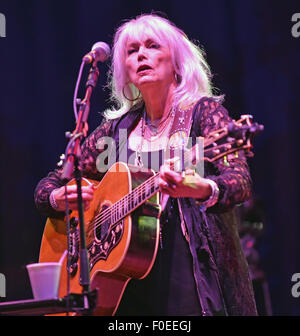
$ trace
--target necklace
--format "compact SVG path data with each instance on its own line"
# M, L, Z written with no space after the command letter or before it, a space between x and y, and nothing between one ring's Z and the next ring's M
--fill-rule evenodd
M175 105L174 107L173 105L168 114L164 119L159 121L158 125L156 126L152 123L151 122L147 123L147 117L145 109L144 112L144 116L142 117L141 128L141 141L137 148L136 152L135 165L140 167L144 167L142 157L142 150L144 142L144 139L148 129L149 129L150 135L148 139L148 140L153 141L154 141L161 137L162 134L165 130L168 125L171 127L172 127L174 121L175 113ZM171 125L167 122L166 121L170 120L170 116L172 124ZM159 127L161 127L160 131ZM154 132L154 137L153 135Z
M165 122L168 121L170 116L174 109L173 106L169 111L167 115L162 119L158 119L153 121L150 120L148 116L144 110L144 117L146 126L147 126L154 135L157 135L158 133L162 133L168 123Z

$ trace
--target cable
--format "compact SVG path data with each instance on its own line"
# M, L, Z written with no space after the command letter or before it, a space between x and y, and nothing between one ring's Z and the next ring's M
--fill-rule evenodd
M75 88L74 92L73 103L73 108L76 121L77 123L78 118L77 103L77 99L78 91L82 75L83 70L85 63L86 62L82 61L79 71L79 72Z

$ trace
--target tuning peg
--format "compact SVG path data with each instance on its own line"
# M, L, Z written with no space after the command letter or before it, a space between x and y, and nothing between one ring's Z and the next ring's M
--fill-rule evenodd
M70 138L69 139L72 137L72 133L68 131L66 132L65 133L66 138Z
M212 151L214 155L220 154L220 150L218 149L213 149Z
M60 160L57 164L58 167L62 167L63 165L63 160Z
M231 143L235 141L235 138L228 136L226 140L228 143Z
M254 154L249 148L245 153L247 157L253 157L254 155Z
M248 116L246 113L245 115L241 115L241 119L245 119L250 118L248 119L253 119L253 115L248 114Z
M250 128L250 133L256 134L262 132L264 129L264 125L262 125L255 123L256 124L252 124Z
M227 156L224 156L223 161L224 165L229 166L231 165L229 164Z
M62 167L65 159L65 154L61 154L60 156L60 160L57 164L58 167Z

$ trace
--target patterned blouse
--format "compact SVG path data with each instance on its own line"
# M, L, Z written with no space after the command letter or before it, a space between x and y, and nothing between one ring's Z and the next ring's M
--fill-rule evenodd
M251 179L246 159L243 152L239 152L239 155L228 155L227 160L219 159L213 163L205 163L204 176L213 180L217 183L220 191L217 203L206 211L200 209L194 198L183 198L177 199L181 206L190 240L189 247L192 262L191 272L193 272L200 304L202 315L257 315L252 286L249 276L248 267L240 245L236 222L234 218L234 206L248 200L251 196ZM130 133L138 123L143 114L143 106L138 106L116 120L105 120L89 136L81 146L81 168L83 176L95 180L100 180L105 174L98 171L96 165L97 158L104 149L101 142L104 137L108 136L114 139L119 147L118 129L126 129ZM225 126L232 121L224 107L213 98L204 97L198 101L194 108L190 136L194 139L199 136L206 137L212 132ZM56 212L50 205L49 198L51 191L64 185L66 181L61 180L62 169L55 169L39 182L34 193L36 206L42 214L48 217L64 217L64 212Z

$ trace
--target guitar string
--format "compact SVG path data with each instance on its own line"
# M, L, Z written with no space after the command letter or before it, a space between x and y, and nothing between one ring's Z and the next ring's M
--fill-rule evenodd
M101 212L93 218L94 219L90 222L91 226L90 231L97 229L101 225L109 218L111 218L113 223L114 224L119 221L125 216L128 211L129 205L133 200L135 206L143 202L143 200L136 202L136 200L139 200L141 196L147 195L146 185L150 189L155 185L155 181L151 181L159 174L156 174L134 189L131 193L126 195L110 207ZM194 159L193 152L195 146L184 155L188 156L186 161L190 162ZM221 144L205 150L203 151L206 152L213 150L216 150L225 145Z
M88 223L88 227L87 234L91 234L109 218L111 218L113 224L117 223L124 217L126 217L126 213L131 206L127 206L133 202L134 206L130 212L136 207L140 206L145 200L143 200L143 196L147 194L155 184L155 179L159 174L157 173L145 181L140 185L133 190L130 194L128 194L111 206L104 211L95 216L92 221ZM228 135L228 131L225 127L219 130L214 132L213 138L204 138L204 148L209 146L217 141L218 141ZM197 147L195 146L185 153L188 157L189 162L193 161L194 157L190 158L193 154L193 150ZM204 149L204 153L212 150L216 150L227 144L220 144L212 148ZM150 192L150 197L148 194L148 198L152 197L157 191L153 191L155 192ZM241 147L234 149L237 151L243 149L243 146L239 146ZM124 211L123 207L124 205L128 207L125 207L126 211ZM140 196L142 201L135 202L140 199ZM225 151L222 156L226 155ZM148 192L146 188L146 187L148 187ZM93 234L91 237L93 238Z
M107 208L106 210L95 217L95 219L104 220L105 220L111 216L111 213L115 211L115 212L120 213L120 208L119 210L118 207L122 206L128 202L126 198L127 194L123 199L119 200L116 204L111 207ZM226 127L223 128L214 132L215 135L214 135L212 139L207 138L203 140L207 142L204 146L205 147L206 147L223 138L227 135L228 135L228 130L227 132ZM203 151L205 152L218 149L227 144L221 144L205 150ZM142 194L142 188L138 188L134 189L135 193L141 192ZM192 152L195 146L188 152L189 156ZM114 207L118 209L113 209L112 209L112 207ZM124 215L121 216L124 217ZM222 154L225 155L227 154ZM139 194L138 197L140 196Z
M96 219L100 219L100 217L103 217L110 212L114 211L113 210L112 208L119 205L123 205L125 204L123 203L128 201L127 197L131 195L132 192L132 197L136 196L133 193L144 192L143 187L148 185L146 184L151 181L151 178L149 178L149 179L145 181L131 192L131 193L126 195L121 199L115 203L115 204L108 208L104 211L99 214L100 215L95 216ZM188 163L192 162L195 158L194 153L192 150L194 150L195 147L193 147L191 151L185 153L185 158L187 158L183 161ZM208 152L209 151L218 149L222 146L224 146L224 144L221 145L217 146L216 146L213 148L205 150L204 152Z
M125 195L125 196L110 207L101 212L92 219L90 231L97 229L101 225L108 219L111 218L113 223L114 224L119 221L125 216L128 211L132 211L131 207L127 204L134 204L133 208L137 206L144 201L143 196L145 195L150 198L156 192L152 192L150 196L148 195L150 190L156 185L155 179L158 173L147 180L136 188L129 194ZM193 152L194 146L191 151L188 152L187 157L188 155L187 161L190 162L194 159ZM221 145L213 148L214 150L223 145ZM142 197L142 201L139 201L140 197ZM212 150L213 149L208 149L204 151Z
M192 152L196 149L194 148L198 145L195 146L189 150L190 151L185 152L185 157L188 156L187 160L184 162L190 162L194 159L193 155L194 153ZM222 145L216 146L213 148L207 149L203 151L205 152L218 149L219 147L224 146L224 144L220 144ZM207 144L205 144L205 147L209 146L211 144L217 140L213 139ZM109 207L106 211L111 211ZM101 213L101 214L105 214L105 211ZM141 187L144 183L140 185ZM134 189L135 190L139 189L138 188ZM118 202L122 200L122 199L118 201Z
M124 211L124 203L131 204L132 200L134 205L133 208L137 207L144 202L142 197L146 191L145 187L148 183L148 193L150 189L150 195L148 194L148 198L152 197L158 190L151 191L153 187L157 186L157 182L155 180L158 176L158 174L154 175L136 188L133 193L128 194L112 206L104 211L106 211L111 208L115 208L113 210L109 210L110 214L99 220L96 219L102 216L95 216L92 221L88 225L87 236L93 237L92 233L99 227L109 218L111 218L113 223L109 225L114 224L122 220L122 218L126 216L126 212L128 212L129 205ZM141 196L141 201L139 200Z
M92 233L99 227L104 224L105 221L110 218L111 220L110 225L121 221L123 217L126 217L126 212L131 212L134 208L140 206L145 200L145 195L149 200L158 190L151 191L152 188L156 186L157 188L157 184L156 180L159 174L157 173L152 176L134 189L131 193L127 194L114 204L97 215L88 224L88 228L86 232L87 236L93 238ZM188 157L186 161L191 162L194 158L193 154L196 146L195 146L184 154ZM225 145L223 144L207 149L203 151L206 152L217 149ZM131 208L132 201L134 206Z
M108 218L112 218L116 219L113 224L114 224L121 220L127 214L123 214L124 210L124 204L131 204L132 201L134 201L134 207L138 206L138 204L143 203L140 201L136 202L144 193L143 187L148 184L149 191L158 184L154 180L159 175L157 174L151 177L136 188L129 194L126 195L121 199L113 205L98 215L93 218L92 223L98 225L91 227L90 230L94 230L105 222ZM151 192L149 198L153 196L157 191L153 191L155 192ZM129 207L127 205L127 213ZM117 217L120 216L120 218Z
M111 218L113 223L114 224L119 221L125 216L128 211L129 205L133 201L135 201L140 198L147 191L142 189L146 186L151 189L154 185L150 185L153 183L152 178L154 178L158 175L155 175L140 185L113 205L96 215L90 223L89 233L97 228L101 225L109 218ZM208 138L204 139L204 147L208 146L219 140L228 134L227 130L222 129L215 132L216 136L211 139ZM190 163L194 159L193 155L196 146L192 147L189 151L185 152L185 156ZM211 148L205 149L204 153L212 150L216 150L227 144L221 144ZM133 204L137 205L143 202L143 200L139 202ZM126 210L123 209L124 205Z

